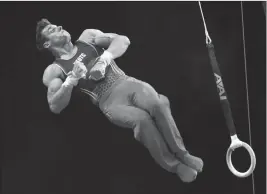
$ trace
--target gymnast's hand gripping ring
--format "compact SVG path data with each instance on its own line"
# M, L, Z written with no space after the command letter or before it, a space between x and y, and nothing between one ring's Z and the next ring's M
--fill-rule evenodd
M227 151L226 158L226 160L228 167L233 174L238 177L245 178L243 177L248 177L254 171L256 164L256 159L255 154L252 148L247 143L243 142L242 141L238 139L237 135L233 135L232 137L231 135L231 143ZM244 147L249 153L251 161L251 163L249 169L245 172L238 172L234 167L231 160L232 152L237 148L241 148L239 147Z

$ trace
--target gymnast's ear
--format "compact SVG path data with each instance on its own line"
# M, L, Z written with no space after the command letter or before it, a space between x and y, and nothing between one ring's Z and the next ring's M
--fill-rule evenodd
M49 43L51 42L48 41L44 42L43 47L47 49L49 48L51 44Z

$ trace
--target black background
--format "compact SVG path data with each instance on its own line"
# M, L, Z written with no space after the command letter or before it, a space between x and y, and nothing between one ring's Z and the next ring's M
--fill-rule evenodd
M1 92L3 112L2 121L2 148L4 159L2 165L2 179L3 193L47 194L70 193L157 194L215 194L252 194L252 177L244 178L237 178L229 171L225 161L226 150L230 144L230 138L221 109L205 43L205 37L202 19L197 2L60 2L2 2L0 10L2 42L1 49ZM132 131L113 126L87 98L82 96L73 98L68 108L60 115L54 115L49 111L46 99L46 89L42 83L42 75L45 68L53 59L51 55L40 53L35 46L35 31L37 20L45 18L69 31L73 40L77 39L84 29L90 28L99 29L104 32L112 32L128 36L132 43L125 54L116 62L127 74L150 83L159 92L169 97L173 114L188 149L194 154L204 159L204 169L195 182L188 184L182 183L179 178L156 165L146 149L134 140ZM241 140L249 143L244 56L243 50L241 9L240 2L203 2L203 9L209 32L215 46L216 54L222 72L224 84L228 94L238 135ZM266 182L265 176L266 108L266 60L266 20L261 2L244 2L244 18L248 76L251 127L253 148L257 157L257 165L255 171L255 188L257 194L264 193ZM242 149L237 149L232 157L237 170L246 170L250 164L248 154Z

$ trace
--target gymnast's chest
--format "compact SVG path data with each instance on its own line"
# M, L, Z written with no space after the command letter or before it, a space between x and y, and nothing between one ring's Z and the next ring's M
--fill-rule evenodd
M76 42L77 51L75 55L69 60L65 60L59 59L56 60L56 63L60 65L64 71L65 74L68 74L73 68L75 63L80 62L82 62L86 67L88 71L89 72L94 65L96 58L100 56L103 52L103 49L99 48L96 46L90 44L86 44L82 42Z
M88 51L86 52L80 52L75 55L68 63L64 64L64 68L66 72L67 73L71 71L72 71L73 67L74 67L75 63L81 62L82 63L86 66L88 73L91 70L94 65L95 61L98 56L93 52Z

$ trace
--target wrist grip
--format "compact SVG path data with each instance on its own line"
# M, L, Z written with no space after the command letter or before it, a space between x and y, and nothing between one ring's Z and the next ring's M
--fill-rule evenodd
M64 87L75 86L78 84L78 80L80 79L74 77L71 75L70 75L66 78L65 82L61 85Z
M108 66L111 62L112 59L113 61L113 55L108 51L104 51L102 55L101 54L100 58L107 62Z

